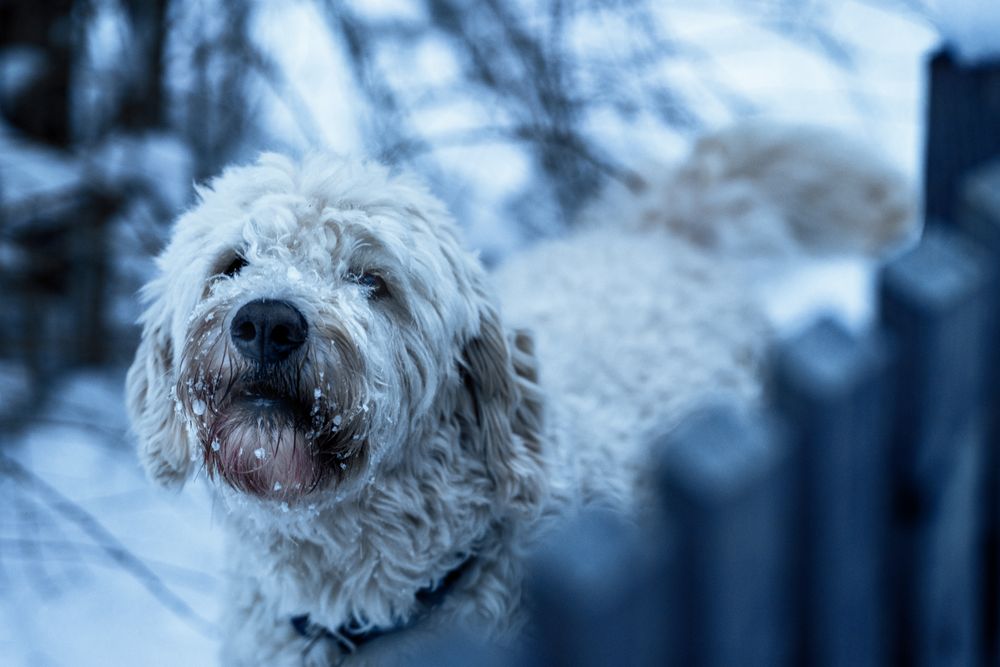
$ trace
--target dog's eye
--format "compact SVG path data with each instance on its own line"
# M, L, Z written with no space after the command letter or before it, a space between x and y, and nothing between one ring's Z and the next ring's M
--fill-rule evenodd
M388 291L384 280L376 274L370 273L364 273L352 276L353 280L367 291L368 298L373 299L381 298L387 295Z
M222 274L227 277L232 277L238 274L242 269L248 265L248 261L244 257L237 255L224 270Z

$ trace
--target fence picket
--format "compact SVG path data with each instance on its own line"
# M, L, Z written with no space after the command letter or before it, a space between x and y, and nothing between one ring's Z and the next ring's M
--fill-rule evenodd
M947 46L938 51L929 63L928 113L924 170L925 210L928 223L947 223L956 222L960 182L967 173L1000 154L1000 77L1000 63L995 61L971 64L958 62Z
M857 338L831 320L822 320L778 348L773 361L772 401L791 426L795 445L798 486L796 490L799 559L797 589L800 607L800 664L857 666L885 664L886 583L884 557L888 518L888 495L885 485L887 466L887 361L883 346L873 334Z
M1000 665L1000 487L1000 389L1000 351L995 343L1000 337L1000 284L996 271L1000 264L1000 160L969 174L962 185L959 227L971 237L980 242L989 255L994 272L991 289L992 305L985 352L993 357L985 363L989 366L985 400L987 419L986 447L983 458L981 482L983 486L982 506L985 516L983 528L983 597L984 633L983 642L988 664Z
M663 615L654 608L658 601L658 578L653 570L652 540L642 540L635 526L608 511L591 510L581 514L548 538L532 559L527 585L532 621L528 629L529 639L526 664L541 667L598 667L612 664L627 667L643 667L663 664L659 649Z
M982 256L954 235L940 231L926 235L920 246L884 267L881 276L881 315L898 349L897 403L892 446L895 521L893 563L895 573L896 663L918 665L973 665L978 660L978 570L977 541L979 526L977 470L981 459L983 362L987 305L987 274Z
M669 631L670 664L695 667L770 666L790 664L788 583L786 579L788 550L788 452L773 423L717 404L690 415L658 446L658 472L667 524L667 543L671 557L667 567L668 615L663 631Z

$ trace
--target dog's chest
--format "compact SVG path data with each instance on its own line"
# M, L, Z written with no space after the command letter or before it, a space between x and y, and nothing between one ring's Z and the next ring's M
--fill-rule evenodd
M273 618L287 621L305 614L322 626L334 628L361 620L374 626L391 627L412 616L419 603L420 592L445 578L475 552L482 551L482 541L489 531L491 511L487 500L470 489L467 497L460 497L463 486L450 487L457 498L438 497L432 502L418 499L420 484L397 489L392 480L385 480L367 502L359 502L292 517L296 511L266 515L233 514L229 523L227 563L234 585L254 588Z

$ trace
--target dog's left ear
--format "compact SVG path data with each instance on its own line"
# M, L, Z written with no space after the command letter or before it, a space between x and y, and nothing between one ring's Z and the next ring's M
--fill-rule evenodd
M188 443L184 428L176 412L171 390L174 379L172 364L172 343L165 324L147 321L144 326L142 338L135 357L126 377L126 403L133 430L137 436L139 458L150 477L163 486L180 488L188 477L191 467Z
M463 444L482 460L500 503L520 513L532 513L540 507L544 484L542 441L543 406L532 339L526 331L505 333L496 308L490 305L481 310L479 332L464 347L461 363L465 393L460 408L463 412Z

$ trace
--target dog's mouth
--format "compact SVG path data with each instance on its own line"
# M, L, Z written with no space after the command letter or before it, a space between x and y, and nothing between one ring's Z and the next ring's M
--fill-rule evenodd
M249 411L256 411L263 415L272 416L276 413L285 413L296 418L307 410L299 399L280 390L263 385L251 385L236 394L232 400L233 404Z
M202 434L204 457L209 475L218 477L235 489L258 497L290 501L310 493L328 482L345 479L361 463L364 440L356 433L356 425L317 389L307 398L294 388L252 379L246 382L236 383L225 393L225 399L216 402L217 408Z

